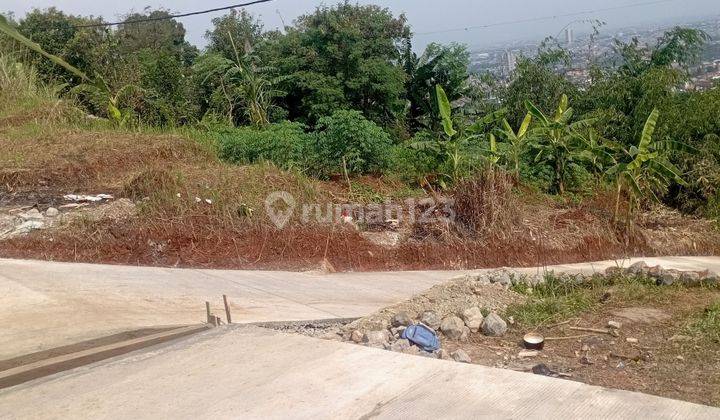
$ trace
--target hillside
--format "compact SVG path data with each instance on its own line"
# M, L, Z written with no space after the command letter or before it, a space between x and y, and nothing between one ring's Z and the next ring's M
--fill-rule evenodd
M701 29L669 28L655 43L616 40L613 56L587 57L594 76L582 82L571 78L570 51L550 37L533 56L518 57L513 70L501 76L470 74L470 54L466 46L430 44L420 56L414 51L412 29L405 17L383 7L342 2L304 15L282 32L264 30L261 21L243 9L214 19L203 51L187 42L182 24L165 11L144 11L136 24L105 24L101 18L70 15L56 9L34 10L18 21L0 15L0 257L168 266L344 271L525 266L636 256L717 254L720 250L720 87L694 91L687 83L710 39Z
M601 193L573 200L557 200L520 185L494 195L492 226L473 231L471 221L486 220L488 208L471 197L484 195L483 185L470 183L437 199L456 198L463 204L454 223L413 223L392 220L374 224L357 224L346 218L327 223L303 223L299 214L280 230L266 216L264 200L273 191L287 191L302 203L402 203L409 198L432 200L433 195L383 177L356 177L351 182L352 191L343 179L319 181L295 171L284 171L270 164L234 165L220 161L209 134L187 130L176 133L133 132L104 128L101 122L56 118L39 108L16 112L6 111L0 122L0 141L5 152L0 159L0 232L4 231L0 252L3 257L167 266L241 268L267 268L301 270L333 267L337 270L381 270L433 268L462 268L533 265L603 259L633 255L711 255L720 251L720 237L710 221L683 216L667 208L655 207L639 215L636 229L629 236L610 224L612 199ZM77 202L63 197L69 195L110 194L114 198L97 202ZM16 227L33 218L35 208L41 215L42 228L19 232ZM59 210L59 216L44 216L51 207Z

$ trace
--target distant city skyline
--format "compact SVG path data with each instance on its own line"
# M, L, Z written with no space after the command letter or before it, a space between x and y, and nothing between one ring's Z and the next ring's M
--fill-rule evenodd
M530 20L540 17L566 15L591 10L618 7L649 2L649 0L607 0L600 3L589 0L547 0L540 2L525 0L507 0L501 3L492 3L474 0L445 0L440 7L436 1L385 0L357 1L361 4L375 4L388 8L396 15L405 13L415 35L414 44L417 49L421 49L430 42L458 42L477 47L506 42L537 39L556 34L570 22L582 19L598 19L608 23L603 31L613 31L625 27L637 25L665 24L689 19L720 15L720 3L716 0L672 0L662 3L588 14L492 27L465 30L461 28L508 22ZM224 6L237 2L232 0L177 0L172 2L165 0L128 0L110 4L93 0L6 0L0 7L1 12L13 12L16 18L21 18L34 7L42 9L54 6L70 14L101 16L107 20L116 20L133 11L141 11L146 7L167 9L173 12L184 12ZM310 13L319 5L335 5L338 1L276 0L268 3L251 6L246 9L260 19L267 29L281 28L283 20L288 24L302 14ZM187 29L187 40L200 47L207 45L203 35L211 26L211 20L228 12L217 12L210 14L179 19ZM591 28L588 23L576 22L572 25L575 36L588 32Z

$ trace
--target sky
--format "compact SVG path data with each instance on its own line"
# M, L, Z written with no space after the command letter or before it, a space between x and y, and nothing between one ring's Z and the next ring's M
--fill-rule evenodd
M360 0L361 4L373 3L386 7L396 14L405 13L415 35L414 43L416 48L423 48L428 42L462 42L474 47L517 40L541 39L550 35L555 35L567 24L580 19L599 19L607 23L605 31L636 25L675 21L706 16L720 16L720 0L669 0L659 3L608 11L597 11L607 8L653 2L653 0L514 0L493 1L483 0L384 0L366 1ZM52 6L71 14L102 16L109 21L121 20L124 15L132 11L141 11L147 6L154 8L160 7L179 13L225 6L240 3L245 0L126 0L122 1L86 0L1 0L0 12L13 12L17 20L34 8L46 8ZM269 3L250 6L246 9L258 17L268 29L282 27L283 20L288 24L300 15L311 12L320 4L332 5L338 1L295 0L275 0ZM204 33L211 25L211 19L225 13L217 12L209 14L180 19L187 31L187 37L190 42L202 48L205 44ZM505 22L526 20L554 16L558 17L531 22L517 23L485 28L440 32L445 30ZM590 29L589 24L577 22L571 24L578 34ZM587 11L596 11L591 13L563 17L559 16Z

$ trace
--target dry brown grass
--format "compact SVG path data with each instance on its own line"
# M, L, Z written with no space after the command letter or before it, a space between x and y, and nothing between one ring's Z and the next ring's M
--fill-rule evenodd
M460 183L454 190L453 195L455 202L456 221L464 226L468 231L478 234L485 234L489 232L502 231L519 224L519 215L516 211L518 204L517 198L513 193L514 181L511 175L503 171L495 170L489 170L475 177Z

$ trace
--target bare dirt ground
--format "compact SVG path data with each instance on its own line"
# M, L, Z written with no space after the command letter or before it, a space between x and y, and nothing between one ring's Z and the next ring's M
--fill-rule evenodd
M555 286L545 290L514 286L501 286L467 278L454 280L438 286L405 302L389 307L325 334L324 338L364 343L366 338L354 339L355 332L391 330L389 341L384 348L408 353L401 347L395 347L400 341L391 324L395 314L405 313L417 322L425 311L433 311L439 320L461 315L466 308L480 307L485 315L494 311L507 321L507 332L499 337L491 337L479 332L473 332L457 341L439 333L443 351L432 356L447 358L458 350L465 351L472 363L524 372L548 375L599 386L634 391L720 407L720 290L717 285L692 287L683 285L661 286L642 278L590 280L587 285ZM528 351L523 344L523 336L530 332L539 333L547 339L543 351ZM427 356L431 354L416 351L411 353ZM366 345L381 347L370 341Z
M720 343L698 340L687 335L686 329L692 318L703 312L707 306L720 298L720 292L701 296L689 294L676 295L675 303L659 307L655 305L626 307L621 303L607 306L596 312L582 314L565 326L553 328L541 328L537 330L549 337L571 337L584 334L583 338L549 341L539 356L527 358L517 357L523 350L521 344L525 329L512 326L507 336L498 339L475 334L468 343L453 343L448 345L449 352L461 346L470 356L474 363L528 372L541 363L546 365L553 371L569 375L568 379L606 387L635 391L720 407ZM623 324L620 337L598 334L585 334L570 330L570 326L604 327L608 320L617 320ZM627 338L637 339L637 343L628 343Z

